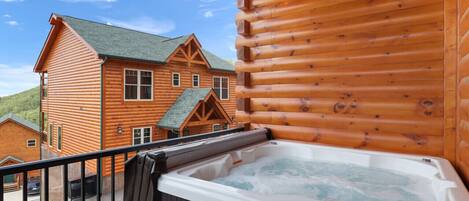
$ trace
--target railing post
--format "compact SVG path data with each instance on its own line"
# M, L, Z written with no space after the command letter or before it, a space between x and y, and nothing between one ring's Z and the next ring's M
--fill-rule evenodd
M29 172L25 171L23 173L23 201L27 201L27 197L28 185L27 186L28 182L28 173Z
M97 180L97 190L96 201L101 201L101 190L102 186L101 181L101 158L98 157L96 160L97 160L97 172L96 176Z
M64 201L68 201L68 164L64 164L63 167L63 192L64 190L63 195L63 199Z
M49 168L45 168L44 171L44 185L43 183L44 191L44 201L48 201L49 199Z
M2 174L0 174L0 201L4 201L4 184L3 180L4 178Z
M115 201L115 155L112 155L111 160L111 201Z
M82 201L85 201L85 167L86 161L81 161L81 171L80 192L80 196Z

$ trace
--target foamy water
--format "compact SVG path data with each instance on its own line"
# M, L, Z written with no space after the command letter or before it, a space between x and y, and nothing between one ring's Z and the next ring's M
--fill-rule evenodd
M230 170L230 175L213 180L213 182L257 193L271 195L288 195L305 197L312 200L323 201L434 201L431 191L422 190L422 186L426 186L428 181L424 178L400 173L382 169L363 167L355 165L313 161L280 157L275 158L271 157L260 158L252 163L242 165Z

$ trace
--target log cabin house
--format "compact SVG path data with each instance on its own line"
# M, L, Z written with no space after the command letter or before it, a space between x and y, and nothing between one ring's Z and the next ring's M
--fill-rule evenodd
M437 156L446 158L458 169L461 176L469 183L469 36L469 1L461 0L301 0L237 0L239 11L236 18L238 34L237 45L239 60L236 65L236 70L239 75L236 95L239 100L236 115L238 122L250 122L252 127L269 127L276 138L302 141L351 148Z
M40 130L37 125L11 113L10 113L0 117L0 139L0 166L6 166L28 162L40 160ZM19 189L22 179L22 174L11 174L3 177L4 186L6 191L15 190ZM33 171L28 173L28 178L39 177L39 171Z
M50 17L51 30L33 71L41 74L41 101L42 127L50 151L57 155L69 155L124 146L137 145L157 140L220 130L234 125L235 100L234 95L236 78L233 66L228 62L203 49L195 34L173 38L160 36L56 14ZM86 166L95 167L92 163Z

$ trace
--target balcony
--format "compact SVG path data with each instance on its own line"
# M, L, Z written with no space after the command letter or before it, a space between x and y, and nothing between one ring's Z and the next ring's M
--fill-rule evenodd
M95 200L123 200L123 189L116 189L122 185L116 184L118 182L122 184L123 175L121 173L117 177L116 166L116 158L123 157L125 161L132 155L144 151L186 143L225 135L244 130L244 127L240 127L231 129L198 135L183 137L175 139L158 141L151 143L139 145L106 150L58 158L47 159L39 161L31 162L10 166L0 167L0 177L8 175L19 175L23 178L28 178L28 172L40 170L42 175L41 194L42 200L69 200L72 194L75 199L84 200L89 198ZM106 160L110 160L111 164L111 171L110 175L103 175L103 164ZM4 188L0 188L0 201L7 200L5 194L5 189L4 180L0 179L0 186L4 186ZM89 169L94 169L87 166L87 161L97 160L95 169L98 171L94 172ZM21 195L23 201L28 200L28 188L22 188ZM61 184L55 185L55 189L51 189L53 178L60 181ZM90 180L93 180L95 176L95 186L84 185ZM28 186L28 179L22 179L22 186ZM77 191L70 191L69 186L80 186L72 190L80 189ZM102 191L109 187L109 192ZM69 175L65 178L61 175ZM107 179L108 186L105 185ZM71 193L62 193L64 192L73 192ZM89 196L93 194L98 196Z

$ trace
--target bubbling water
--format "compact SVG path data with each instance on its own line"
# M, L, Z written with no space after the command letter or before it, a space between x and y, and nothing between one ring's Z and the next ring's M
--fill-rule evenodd
M256 193L268 195L284 195L301 196L312 200L323 201L434 201L433 196L427 195L431 192L421 192L422 181L427 182L426 179L418 176L404 174L388 170L364 167L356 165L304 160L295 158L277 157L262 157L251 163L245 164L231 169L229 176L214 179L213 182Z

